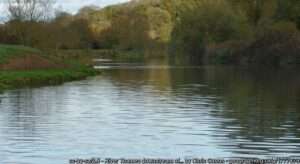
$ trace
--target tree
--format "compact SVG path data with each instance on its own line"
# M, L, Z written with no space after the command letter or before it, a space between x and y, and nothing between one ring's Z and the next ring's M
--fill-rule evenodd
M25 21L43 21L47 20L51 17L52 13L51 13L53 8L54 2L54 0L7 0L9 14L10 20Z
M168 42L171 36L170 37L173 23L172 25L172 17L170 13L158 7L148 7L147 13L148 17L148 21L150 26L149 33L150 38L153 40L161 42L166 43Z
M297 26L299 30L300 28L300 1L298 0L277 0L278 2L278 7L276 13L276 19L282 21L291 21L295 23Z
M91 5L89 6L85 6L80 9L79 10L77 14L78 16L82 18L86 18L90 17L91 14L96 12L97 11L101 9L97 6Z
M181 13L179 18L175 25L172 35L172 42L171 40L172 47L186 52L193 57L202 57L205 52L205 48L208 44L221 43L230 40L239 40L247 36L248 31L242 31L248 28L247 22L243 15L240 15L232 10L231 6L227 2L223 0L216 0L212 1L208 0L204 0L200 1L198 0L192 5L189 3L185 4L188 6L181 6L185 9Z
M246 14L247 17L250 24L254 26L258 26L261 20L267 18L272 19L273 15L274 16L277 5L276 0L228 0L231 4L239 10Z
M117 37L113 37L113 38L117 38L118 42L119 43L118 48L130 50L133 49L145 49L148 44L150 39L148 34L150 27L148 17L146 12L147 10L145 6L136 6L133 8L126 8L122 9L116 13L116 15L112 18L111 25L112 30L110 31Z

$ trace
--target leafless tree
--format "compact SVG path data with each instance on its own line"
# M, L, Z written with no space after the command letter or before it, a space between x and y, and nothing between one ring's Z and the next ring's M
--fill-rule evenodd
M53 11L53 6L55 2L55 0L7 0L8 9L9 15L11 20L30 21L39 21L46 20L50 18L52 14L51 12Z

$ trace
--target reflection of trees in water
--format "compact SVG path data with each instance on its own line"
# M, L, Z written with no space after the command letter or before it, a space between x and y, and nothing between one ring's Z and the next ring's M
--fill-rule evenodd
M240 136L248 140L255 142L262 142L268 139L279 139L283 137L290 136L298 138L300 137L299 129L300 111L298 100L298 96L300 92L300 79L297 75L297 71L255 70L240 70L232 68L224 69L215 68L214 70L208 69L214 73L209 72L206 80L210 83L210 86L223 90L219 94L222 98L224 109L219 110L212 116L233 119L231 122L224 122L221 127L219 127L221 133L223 129L228 129L233 126L242 127L238 130L230 131L227 136L231 139L235 139ZM300 140L287 140L284 142L295 142L300 143Z
M148 84L153 85L156 89L163 90L171 87L173 96L179 96L183 94L192 95L183 97L188 101L197 95L209 97L217 97L221 99L215 99L213 103L215 106L222 104L224 108L215 111L212 115L218 117L231 118L236 120L231 124L245 128L239 130L239 134L233 134L243 136L249 139L257 140L265 138L277 138L289 133L300 137L299 131L296 130L300 127L299 119L300 121L300 106L299 102L300 86L299 87L300 78L297 74L297 71L256 70L241 70L241 68L223 67L202 67L204 68L192 69L187 68L171 69L127 70L118 70L114 72L113 78L118 81L126 82L137 90ZM290 127L281 131L277 129L286 124L291 124L295 127ZM223 129L228 125L225 122Z
M192 84L201 83L208 86L188 91L195 95L208 96L214 96L219 98L213 103L215 110L211 112L211 115L222 120L219 126L215 128L217 133L220 133L232 142L236 142L235 147L243 148L243 145L238 142L240 138L253 142L263 142L271 139L280 141L285 137L289 136L292 139L287 139L282 143L300 143L300 130L300 110L300 84L300 78L297 74L297 70L273 70L247 69L228 67L207 67L200 69L185 69L172 71L172 84L174 90L182 90L188 83ZM266 146L264 149L272 150Z
M113 82L119 82L127 87L132 87L135 91L139 92L146 86L150 86L157 90L162 91L159 94L169 91L165 96L179 97L181 103L188 103L196 101L209 100L200 106L194 105L195 109L200 111L204 109L206 104L209 109L209 115L218 122L212 125L213 133L211 137L219 137L215 141L222 141L219 145L228 148L232 147L232 151L237 151L241 149L247 150L251 149L256 150L263 150L267 152L272 152L272 148L289 143L297 143L299 149L300 141L296 138L300 138L300 124L298 120L300 120L300 78L297 74L298 70L274 70L252 69L238 68L221 66L217 67L210 67L188 68L164 69L150 69L130 70L122 69L113 71L109 76ZM195 120L196 125L196 119L203 119L194 111L190 113L186 112L182 113ZM188 104L182 104L184 108ZM262 147L257 148L260 143Z
M129 69L124 68L107 71L108 76L114 80L111 82L115 82L121 84L126 85L131 88L140 89L144 86L146 85L150 85L154 87L158 90L164 90L169 89L170 85L170 69L166 68L162 68L168 64L168 61L161 58L156 58L152 59L148 59L145 64L145 67L149 67L145 69L133 68L136 66L132 65Z

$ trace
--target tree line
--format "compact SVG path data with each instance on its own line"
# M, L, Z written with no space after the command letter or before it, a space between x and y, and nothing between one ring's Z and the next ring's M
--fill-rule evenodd
M298 61L300 50L299 46L300 12L300 1L296 0L133 0L127 3L100 8L93 6L85 6L74 15L64 12L58 12L53 9L54 0L9 0L8 9L11 19L0 27L0 43L21 44L39 48L60 49L80 49L84 48L105 49L138 50L169 49L171 56L187 58L193 61L202 62L206 60L224 62L249 62L259 60L263 62L280 62L283 57L292 62Z
M182 55L193 61L199 62L236 63L253 63L278 65L292 63L299 63L300 47L299 48L300 38L299 32L300 26L300 1L294 0L190 0L182 2L178 16L178 21L176 21L173 29L171 43L171 48L177 52L181 51L184 54L188 53L189 55Z
M93 41L93 37L88 22L84 19L75 19L74 16L66 12L55 10L54 8L55 0L7 0L7 8L9 15L9 20L4 24L0 25L0 42L8 44L17 44L45 49L68 49L87 48Z
M77 14L72 14L54 9L55 0L8 0L9 20L0 26L0 42L8 44L19 44L46 49L80 49L84 48L105 49L138 50L161 48L166 48L168 44L173 26L172 15L163 6L162 1L151 0L139 1L138 0L118 5L109 6L101 9L95 6L86 6L80 9Z

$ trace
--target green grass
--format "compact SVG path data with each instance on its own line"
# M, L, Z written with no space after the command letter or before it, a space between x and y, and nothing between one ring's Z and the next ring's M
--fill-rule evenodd
M63 69L43 70L19 71L1 71L0 74L0 90L10 89L17 88L33 86L54 85L60 84L64 82L82 79L86 78L86 77L95 75L99 73L99 72L91 68L87 68L83 67L82 68L74 69L67 69L61 70Z
M97 75L100 72L90 67L85 66L80 63L80 59L74 58L60 58L53 56L44 54L48 54L36 49L28 47L23 46L11 45L6 45L0 44L0 64L2 64L13 58L21 57L25 55L29 55L33 54L35 55L39 55L44 58L52 61L58 63L64 63L70 66L67 68L56 69L34 70L24 70L18 71L10 70L8 71L0 70L0 91L7 89L12 89L16 88L36 86L51 85L55 85L60 84L64 82L83 79L89 76Z
M20 56L28 54L39 54L42 52L36 49L24 46L14 45L8 45L0 44L0 64L2 64L6 62L9 58L13 57Z

